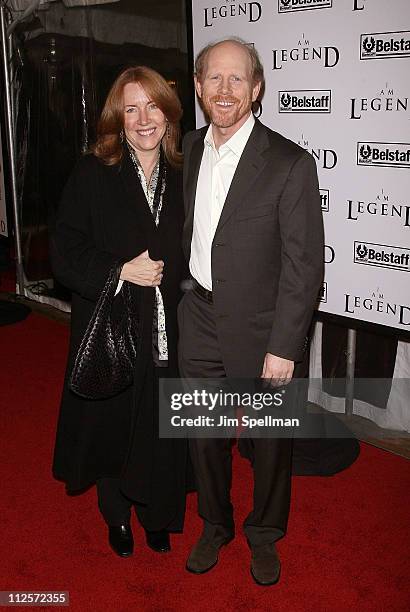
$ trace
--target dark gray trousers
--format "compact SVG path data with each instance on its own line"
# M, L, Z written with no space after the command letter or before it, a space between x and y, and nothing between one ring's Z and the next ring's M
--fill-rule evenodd
M292 439L270 439L255 438L245 442L251 446L252 464L254 476L253 508L244 522L244 531L251 545L257 546L278 540L286 531L290 504ZM204 520L204 535L216 541L222 541L234 535L233 510L230 497L232 477L231 439L190 439L190 453L197 484L199 514ZM178 311L180 333L179 350L179 363L181 376L188 378L220 378L226 376L217 339L213 304L205 300L193 290L185 294Z

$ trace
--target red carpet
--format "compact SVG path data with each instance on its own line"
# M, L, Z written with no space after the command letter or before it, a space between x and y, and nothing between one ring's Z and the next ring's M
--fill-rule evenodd
M364 444L358 461L348 470L332 478L297 477L293 482L293 501L288 534L278 545L282 560L282 579L276 587L266 588L255 586L249 574L249 552L239 526L250 507L250 470L246 461L235 455L233 500L237 511L238 538L221 554L218 566L205 576L193 576L184 570L185 558L200 529L193 495L189 495L185 534L173 537L173 552L169 555L156 555L143 545L141 529L135 524L136 552L132 558L123 560L115 557L106 544L106 530L97 512L94 489L81 496L67 497L62 484L53 480L50 471L55 426L67 346L68 328L33 313L25 322L0 328L2 354L0 372L2 441L0 455L2 470L1 520L2 528L2 566L0 590L64 590L70 592L70 609L74 611L199 612L259 612L273 610L280 612L406 612L410 610L409 517L410 462Z

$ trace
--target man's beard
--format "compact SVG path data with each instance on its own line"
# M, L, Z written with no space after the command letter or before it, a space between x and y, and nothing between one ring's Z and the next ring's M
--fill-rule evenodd
M244 115L248 113L251 107L250 103L245 105L243 101L239 100L233 96L226 97L222 96L215 96L205 102L204 103L204 109L211 120L212 124L221 128L228 128L237 123ZM228 102L233 103L229 110L220 109L214 104L217 102Z

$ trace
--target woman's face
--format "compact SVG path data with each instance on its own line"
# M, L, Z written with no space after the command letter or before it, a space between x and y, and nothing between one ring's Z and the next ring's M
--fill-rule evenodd
M148 96L142 86L138 83L127 83L124 88L124 129L126 137L133 146L137 152L142 154L151 152L157 153L159 149L161 140L165 133L166 129L166 119L164 114Z

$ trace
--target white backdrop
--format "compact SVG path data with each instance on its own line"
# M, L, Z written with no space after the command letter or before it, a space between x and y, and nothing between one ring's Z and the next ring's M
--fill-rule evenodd
M313 153L317 163L324 215L326 243L325 255L326 271L320 307L323 311L410 331L410 148L409 117L410 31L403 32L405 25L410 29L410 0L276 0L253 2L234 0L192 0L195 55L207 43L232 35L238 36L255 45L260 54L265 68L266 90L262 103L261 121ZM204 119L198 107L197 126L204 125Z
M1 128L0 131L0 235L8 236L7 220L6 213L5 188L4 190L4 179L3 164L2 151Z
M265 0L246 2L235 0L192 0L195 55L207 43L229 36L238 36L255 45L260 54L265 68L266 90L262 103L261 120L268 126L297 142L313 154L317 162L325 227L325 279L319 307L322 311L410 331L410 107L408 102L410 95L410 30L410 10L410 0ZM399 342L393 379L402 378L401 385L394 384L385 410L360 401L354 400L353 411L385 428L410 431L410 412L408 408L410 393L410 343ZM321 388L321 327L318 323L312 343L310 373L317 383L309 388L309 399L335 412L344 412L344 400L327 395ZM197 127L204 125L204 117L197 105Z

